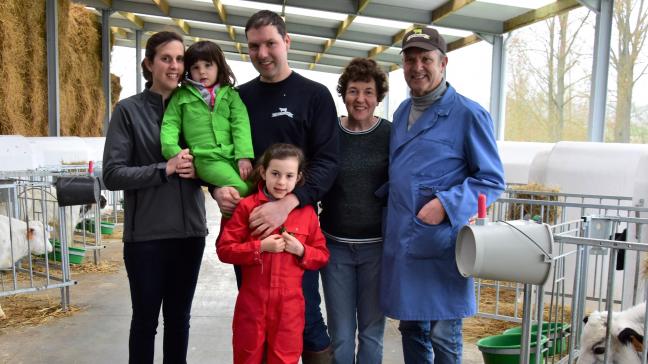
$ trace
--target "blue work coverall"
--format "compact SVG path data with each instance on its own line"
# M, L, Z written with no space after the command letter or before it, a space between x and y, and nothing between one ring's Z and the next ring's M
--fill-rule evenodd
M408 130L407 125L412 99L407 99L401 104L394 115L390 145L389 194L385 225L383 259L381 279L381 306L386 316L401 320L428 321L457 319L474 315L476 310L473 279L460 276L455 261L455 242L458 231L477 212L477 194L485 194L489 204L496 200L504 188L503 170L493 132L493 125L489 114L477 103L457 93L449 84L443 97L430 106ZM420 209L435 197L439 199L446 211L446 219L438 225L430 225L415 217Z

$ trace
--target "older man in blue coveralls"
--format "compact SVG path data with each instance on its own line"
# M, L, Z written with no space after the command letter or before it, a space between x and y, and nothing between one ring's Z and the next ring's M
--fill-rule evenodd
M390 146L389 193L385 232L381 284L381 305L386 315L399 320L405 363L461 363L462 347L462 319L475 314L476 308L473 280L460 276L455 261L455 242L458 231L476 213L478 194L485 194L489 204L497 199L504 188L503 170L493 132L493 125L489 113L475 102L459 94L444 78L447 61L445 40L433 28L416 28L406 34L402 45L404 77L411 91L411 97L403 102L394 114Z

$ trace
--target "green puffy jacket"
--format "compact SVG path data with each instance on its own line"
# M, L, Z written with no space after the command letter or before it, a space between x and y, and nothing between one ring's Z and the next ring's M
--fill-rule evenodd
M216 93L214 110L211 111L199 92L192 85L182 85L172 96L165 112L160 135L163 155L167 160L178 154L182 149L179 144L181 133L193 156L200 157L215 154L226 160L232 161L245 158L254 158L248 113L236 90L229 86L220 87Z

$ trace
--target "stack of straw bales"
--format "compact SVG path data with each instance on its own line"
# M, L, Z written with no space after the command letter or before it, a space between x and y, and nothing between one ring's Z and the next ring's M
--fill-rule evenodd
M46 21L45 10L45 0L26 1L22 0L2 0L0 4L0 77L4 81L0 83L0 134L18 134L28 136L43 136L48 134L47 97ZM104 110L104 96L101 77L102 64L101 59L101 34L100 25L95 15L81 5L73 4L68 0L59 0L59 67L61 136L102 136ZM120 83L114 75L112 98L115 102L118 98L121 87L115 87L115 82Z

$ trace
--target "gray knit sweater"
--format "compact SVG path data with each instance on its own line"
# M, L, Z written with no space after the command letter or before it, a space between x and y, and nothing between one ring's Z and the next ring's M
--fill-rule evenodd
M351 243L376 242L382 241L382 211L387 202L375 196L374 192L388 180L389 138L391 127L391 122L381 118L372 128L366 131L356 132L348 130L339 123L340 141L340 161L338 175L332 187L322 200L322 206L323 210L320 216L321 227L326 235L342 242Z

